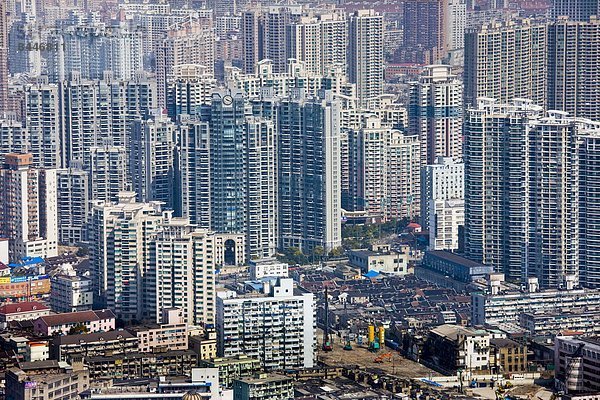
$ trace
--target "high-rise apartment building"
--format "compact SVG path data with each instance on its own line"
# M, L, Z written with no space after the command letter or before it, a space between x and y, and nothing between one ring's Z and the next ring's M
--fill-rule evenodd
M325 100L313 99L307 100L290 98L282 100L278 108L279 141L278 139L279 176L279 248L297 247L307 252L317 246L330 250L341 245L341 182L340 151L340 104L326 95Z
M144 317L154 316L150 307L154 305L150 300L154 299L155 270L149 268L150 250L165 218L159 203L136 203L134 192L120 192L118 203L98 202L93 205L90 222L91 261L94 278L95 299L98 303L111 309L119 317L125 320L140 320Z
M80 169L71 168L57 170L57 200L58 230L59 242L69 244L75 244L83 242L86 238L86 225L89 217L91 196L90 196L89 173Z
M242 52L243 56L243 64L242 69L245 74L254 74L258 62L264 59L264 45L263 41L264 19L262 12L259 10L251 10L253 9L245 11L242 15L242 25L241 29L243 44Z
M25 86L24 91L24 104L25 118L24 123L27 134L27 150L33 155L33 162L36 167L45 168L58 168L64 165L63 152L63 139L61 136L60 101L58 87L52 84L38 83Z
M0 236L9 239L9 256L12 261L17 261L26 256L39 256L43 258L57 256L58 251L57 195L56 170L50 169L37 169L33 167L33 158L31 154L19 154L11 153L4 156L4 165L0 172L0 189L3 194L0 204Z
M503 104L519 98L532 100L534 104L544 106L546 102L547 82L547 68L546 60L548 52L547 43L548 24L525 19L505 22L493 22L485 25L477 30L469 30L465 35L464 76L464 107L475 106L476 100L481 97L492 98Z
M163 310L176 307L181 311L184 322L195 325L214 324L216 308L215 299L215 254L218 250L214 234L204 230L198 230L186 219L174 218L164 223L160 233L150 248L150 269L155 269L156 278L155 287L149 287L149 309L158 323ZM154 307L151 306L154 298Z
M534 236L528 241L533 247L529 252L527 275L537 277L541 285L547 287L557 287L565 285L568 276L575 276L575 282L579 282L579 242L580 238L579 227L579 164L578 153L579 143L578 136L583 127L581 122L569 118L567 113L550 111L547 117L535 122L530 137L529 173L530 231ZM512 168L519 168L515 163Z
M600 2L597 0L553 0L552 15L553 18L557 18L562 16L566 16L575 21L588 21L592 15L600 17Z
M47 74L51 82L58 83L65 79L69 79L72 73L77 73L84 79L102 79L106 71L110 71L116 80L132 80L144 68L143 59L142 32L123 25L119 26L107 26L96 19L91 18L87 21L72 20L59 30L54 32L48 33L49 43L56 44L56 51L48 52L46 59Z
M7 9L8 5L5 1L0 4L0 115L8 111L8 42L9 44L8 35L8 16L7 18L8 11Z
M577 145L578 122L567 118L564 113L552 112L545 118L542 114L542 108L523 100L516 100L510 105L496 104L490 99L480 101L478 108L469 110L465 127L465 249L469 258L495 267L513 281L525 281L530 276L538 277L541 287L554 287L565 284L567 277L577 280L579 268L579 203Z
M156 57L157 69L158 97L158 103L162 108L167 106L168 81L174 78L174 67L183 64L197 64L205 67L205 73L214 76L214 62L215 35L212 28L208 27L199 19L192 19L176 24L170 28Z
M392 132L391 124L385 124L377 117L369 114L365 119L363 127L358 130L348 130L349 154L348 167L349 183L349 193L343 193L348 199L346 206L348 211L365 211L367 215L374 217L378 216L384 221L389 214L387 193L388 183L388 155Z
M176 126L165 114L161 114L159 109L148 119L134 121L130 139L129 152L129 166L132 188L137 194L137 198L139 202L159 201L164 203L165 208L172 209L174 205L175 171L175 164L177 139L176 135L177 131Z
M462 158L462 83L452 72L450 66L441 65L425 66L425 68L418 81L411 83L410 90L410 100L408 112L409 120L409 132L419 137L421 144L421 159L422 165L431 164L439 157L451 157L458 160Z
M73 73L70 80L61 83L59 90L62 103L61 112L65 166L69 166L74 162L82 162L84 170L90 170L90 154L92 147L119 146L129 150L131 132L133 120L147 117L152 109L157 109L156 96L156 82L145 75L138 75L135 79L128 81L116 81L108 73L103 80L85 80Z
M347 20L345 14L338 12L327 14L321 14L313 16L303 16L298 21L287 25L286 42L287 58L303 62L308 74L324 75L333 67L346 67L347 35Z
M128 170L128 155L124 146L98 146L89 148L89 166L90 180L90 199L104 201L117 201L119 193L130 189L131 185Z
M597 78L600 73L600 64L598 60L598 48L600 48L600 20L594 17L585 22L577 22L564 18L560 18L554 22L549 24L548 31L548 109L566 111L572 116L592 119L596 121L600 120L600 83ZM588 2L574 1L581 5Z
M378 101L378 97L383 94L384 69L383 28L384 18L373 10L359 10L350 15L349 24L348 51L348 74L350 82L356 83L356 93L361 105L368 106Z
M448 39L447 34L448 26L448 0L404 0L403 25L403 32L402 61L407 62L430 64L438 63L446 56L448 48ZM459 25L455 27L459 30Z
M600 287L600 226L596 223L600 218L600 177L598 173L600 166L600 128L597 123L580 133L581 143L579 153L579 213L580 251L579 255L580 271L580 281L583 286L594 288Z
M278 73L286 72L288 55L289 50L286 46L286 33L287 27L302 16L303 10L301 5L274 5L267 7L263 14L262 32L259 32L259 37L253 40L258 40L262 38L263 44L262 54L263 58L271 60L273 64L273 72Z
M210 109L209 127L210 131L210 182L211 204L211 228L217 232L228 233L244 233L247 226L246 192L248 188L246 183L247 177L246 165L247 159L247 146L244 126L247 116L251 115L248 105L242 96L221 96L214 93Z
M466 0L448 0L447 21L445 22L447 49L451 51L465 48L464 47L464 35L466 27L467 13Z
M218 355L224 357L245 355L260 361L262 367L268 370L295 368L311 368L315 363L316 332L315 317L315 307L312 293L294 294L294 284L292 279L282 278L273 286L266 284L264 297L242 296L224 299L217 296L217 315Z
M246 119L245 128L247 150L246 161L246 210L247 215L246 240L248 259L260 259L272 256L276 253L278 244L278 201L279 197L277 152L278 146L276 128L275 123L271 120L258 117L251 117Z
M209 123L196 118L180 114L178 124L180 142L179 151L179 159L180 171L178 171L178 189L176 193L180 193L181 197L175 199L176 203L174 208L177 214L189 219L191 223L201 228L211 229L211 188L210 136Z
M0 163L3 163L3 158L5 154L14 153L26 153L28 146L28 131L17 118L7 117L5 118L0 117Z
M426 165L421 168L421 223L430 233L430 249L435 250L444 250L457 249L459 240L458 231L460 226L464 226L464 164L449 157L445 158L439 157L435 164Z
M390 204L390 218L414 218L418 215L420 208L420 168L421 164L420 159L420 140L418 136L405 134L400 131L394 130L391 135L390 146L388 152L388 191L386 203Z
M173 75L167 84L167 108L170 117L175 120L178 115L185 114L192 116L200 115L201 106L211 104L212 92L216 89L217 83L212 70L205 66L194 64L181 64L173 67Z

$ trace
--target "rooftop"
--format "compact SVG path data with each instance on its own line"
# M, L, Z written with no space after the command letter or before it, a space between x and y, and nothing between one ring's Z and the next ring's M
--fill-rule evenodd
M113 341L127 339L135 339L136 337L129 332L125 330L116 330L114 331L95 333L71 335L58 336L53 339L54 344L59 345L66 345L75 344L96 342L101 341Z
M39 317L47 326L54 326L74 323L112 319L116 319L115 314L109 310L101 310L97 311L86 311L67 313L56 314Z
M33 301L30 302L22 302L16 303L6 304L0 307L0 314L3 315L15 314L22 313L26 313L34 311L41 311L48 310L50 308L41 303Z

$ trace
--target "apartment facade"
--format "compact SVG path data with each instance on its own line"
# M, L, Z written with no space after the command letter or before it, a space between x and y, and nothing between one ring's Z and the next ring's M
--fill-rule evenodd
M0 236L4 237L9 239L9 258L17 263L23 257L53 257L58 255L57 189L56 170L52 169L37 169L33 167L33 154L18 154L12 153L5 156L5 163L0 172L0 190L4 195L0 205Z
M294 295L293 279L282 279L263 297L237 297L226 299L217 297L217 316L218 354L222 357L229 357L243 354L259 360L265 369L311 368L315 361L315 312L313 294Z

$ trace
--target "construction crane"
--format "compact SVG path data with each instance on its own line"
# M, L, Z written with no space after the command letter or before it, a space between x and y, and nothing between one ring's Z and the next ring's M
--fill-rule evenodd
M325 318L323 335L323 339L322 350L326 352L329 352L333 350L332 344L330 338L329 331L328 308L328 289L326 285L325 287L325 307L324 305Z
M374 361L376 363L383 363L385 360L390 359L393 357L392 353L384 353L375 358Z

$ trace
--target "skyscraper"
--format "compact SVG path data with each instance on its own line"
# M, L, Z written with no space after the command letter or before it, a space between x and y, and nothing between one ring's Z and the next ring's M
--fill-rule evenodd
M589 20L591 16L596 16L600 17L600 3L596 0L553 0L552 14L553 18L557 18L561 16L567 16L575 21L585 21Z
M600 83L597 78L600 74L600 65L597 52L600 45L600 20L594 17L585 22L577 22L562 18L548 25L548 109L567 111L571 116L589 118L595 121L600 120ZM582 4L587 2L572 2Z
M208 122L186 115L180 115L178 124L180 143L179 161L180 169L177 174L179 189L176 193L181 193L181 197L176 199L175 211L199 227L209 229L211 228L211 204L210 133Z
M259 259L272 256L276 253L278 242L278 193L277 135L274 121L258 117L251 117L246 119L245 125L247 150L246 163L246 205L247 213L246 242L248 259Z
M104 201L117 201L119 193L130 189L131 185L127 167L128 155L124 146L94 146L89 149L89 160L87 164L90 175L90 199Z
M443 65L426 66L417 82L410 83L410 100L408 113L409 117L409 132L419 137L421 144L421 159L422 165L433 164L438 157L451 157L458 160L462 158L462 83L451 71L451 67Z
M338 101L326 96L325 100L313 99L308 100L288 98L282 100L278 109L279 123L279 224L280 248L297 247L308 252L318 245L330 250L341 245L341 200L340 135L340 106Z
M478 107L470 110L466 113L464 159L465 165L465 250L468 258L493 266L505 274L508 280L520 281L528 276L527 270L529 234L529 161L528 157L529 139L528 131L530 119L541 117L542 109L529 103L519 103L508 105L496 105L493 100L479 101Z
M262 12L258 10L247 10L242 15L242 31L243 47L242 51L243 57L243 65L242 69L245 74L254 74L257 63L264 58L264 47L263 38L264 26L263 28L264 20Z
M205 66L194 64L181 64L173 67L173 74L167 83L167 108L170 117L174 120L181 114L186 114L192 116L200 115L201 106L211 104L211 96L217 85L212 69Z
M25 114L25 125L28 135L27 145L28 151L32 154L34 165L41 168L59 168L64 165L63 150L62 146L64 143L61 137L60 110L60 103L58 87L56 85L44 83L38 83L25 86L25 100L24 104Z
M383 33L383 16L378 14L373 10L360 10L351 14L349 22L348 69L349 81L356 84L356 93L362 106L367 106L377 101L379 96L383 93L384 70Z
M437 250L458 248L458 225L464 225L464 164L449 157L445 158L439 157L434 164L426 165L421 168L421 210L420 215L422 224L430 233L430 248ZM449 235L444 227L449 227Z
M347 22L345 14L337 12L338 13L322 14L314 16L303 16L296 22L290 23L286 29L286 43L287 57L303 62L307 72L314 75L325 75L332 67L346 67L347 33Z
M563 112L551 112L545 118L540 107L518 99L509 105L499 105L490 100L482 100L477 109L468 110L465 126L465 197L466 253L469 258L494 266L510 280L524 282L529 276L538 277L541 287L556 287L564 284L569 276L577 282L579 269L579 237L578 140L578 121L567 118Z
M492 23L485 25L478 30L470 30L465 35L464 76L464 107L474 106L478 98L483 97L495 99L500 103L505 104L517 98L530 99L535 104L543 106L546 104L547 76L546 60L547 54L547 24L526 20L515 20L503 23Z
M56 170L52 169L37 169L33 167L33 158L31 154L12 154L5 155L4 165L0 172L0 190L3 194L0 204L0 236L9 239L9 254L11 260L17 262L23 257L28 256L52 257L58 255L57 191Z
M85 232L87 228L88 217L90 210L90 196L89 173L80 169L71 168L57 170L57 184L59 189L57 194L58 234L60 243L65 243L73 245L83 242L86 238Z
M598 123L583 129L580 135L581 141L579 156L579 214L580 250L579 260L580 266L580 283L587 287L596 288L600 287L600 227L597 223L600 219L600 176L598 172L600 168L600 127Z
M214 32L211 28L206 26L199 19L191 19L187 21L179 23L169 29L157 56L158 104L162 107L166 107L167 103L167 97L168 81L174 77L174 67L183 64L197 64L205 67L205 73L214 76L214 56L215 36Z
M246 167L247 159L247 146L244 126L246 118L250 112L247 104L242 96L221 96L214 93L210 110L209 124L210 134L210 182L211 204L211 227L215 232L230 233L244 233L247 227L246 192L248 188L246 183L247 175Z
M464 48L464 35L466 27L467 9L465 0L448 0L447 21L445 21L447 49L451 51Z
M393 130L390 140L390 146L388 152L388 177L387 202L390 208L390 218L414 218L418 215L420 208L420 145L419 137L414 135L409 135L397 130Z
M1 2L0 5L0 115L8 110L8 20L7 16L8 10L7 11L8 4L5 2Z
M138 118L144 118L149 115L151 110L156 109L156 82L145 75L140 75L129 81L123 81L113 80L109 73L103 80L83 80L78 74L73 74L70 80L61 83L59 88L61 100L60 116L63 121L62 128L65 166L70 166L72 162L82 162L85 170L90 168L90 151L93 147L120 146L128 150L130 143L129 139L131 135L132 121Z
M403 19L404 37L402 49L404 55L400 58L405 62L431 64L440 62L447 55L448 39L447 35L448 15L448 0L404 0L404 7ZM459 14L454 14L455 18ZM459 28L458 24L454 27Z
M163 310L176 307L182 311L184 322L198 326L215 323L215 271L217 267L215 261L218 248L214 234L204 230L198 230L186 219L174 218L163 224L161 231L150 247L149 269L154 270L156 275L154 287L148 287L148 303L149 312L158 321Z
M172 209L174 205L175 165L176 125L165 115L158 111L148 119L134 121L130 139L129 160L129 165L132 188L137 194L137 199L141 202L158 201L163 202L165 208Z
M153 309L149 307L148 297L154 298L155 270L149 269L150 248L159 231L161 224L165 218L159 203L136 203L134 192L120 192L118 203L98 202L92 207L90 225L91 261L94 279L95 298L101 306L105 306L114 311L117 316L125 320L138 320L151 315Z
M388 154L391 140L392 130L391 124L386 124L374 115L367 115L361 129L348 131L349 153L349 191L347 195L350 202L348 211L364 211L371 217L379 217L384 221L389 215L389 211L387 194L388 182Z

